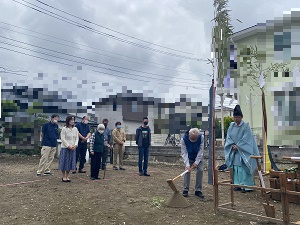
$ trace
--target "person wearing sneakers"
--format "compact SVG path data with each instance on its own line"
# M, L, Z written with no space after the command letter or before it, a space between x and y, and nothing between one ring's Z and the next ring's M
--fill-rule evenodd
M91 134L90 131L90 127L88 124L89 118L88 116L84 116L81 122L76 124L76 128L77 128L79 132L78 136L79 135L78 147L76 150L76 165L79 160L79 166L78 173L86 173L86 171L83 171L84 165L86 161L87 144L87 140L88 140ZM73 174L76 173L76 170L72 172Z
M91 163L91 167L90 171L91 171L90 179L93 180L99 180L99 173L101 162L101 158L104 151L104 149L106 146L106 142L104 134L105 127L103 124L99 124L97 127L97 131L94 133L92 135L90 139L90 147Z
M204 199L204 196L202 192L202 183L204 162L203 146L204 148L204 138L197 128L193 128L188 131L185 134L182 138L181 143L181 155L183 159L186 169L186 170L190 171L188 172L184 175L184 184L183 195L184 197L188 197L188 193L190 184L190 179L191 171L192 169L196 169L196 177L195 192L195 196L199 197L200 199Z
M54 114L51 117L51 121L46 123L42 126L42 130L41 135L40 137L42 142L41 157L36 175L38 176L45 175L51 175L50 166L53 161L57 147L57 140L59 135L58 131L58 127L57 123L60 115Z
M118 170L117 163L117 158L119 154L119 169L121 170L125 170L125 168L123 168L123 158L124 154L126 137L125 132L122 128L121 123L122 122L116 122L115 125L116 128L112 131L113 141L113 155L114 153L113 160L113 168L114 170Z
M233 169L233 183L239 185L254 186L254 173L257 167L255 159L251 158L251 155L259 156L259 152L254 136L248 123L243 121L243 114L241 110L240 105L236 105L233 112L234 120L230 125L228 129L226 141L224 149L225 158L225 162L228 167ZM249 188L245 188L235 187L234 190L237 191L241 191L244 193L253 191Z
M151 144L151 131L148 125L148 119L149 118L145 117L143 119L143 124L139 127L136 130L136 144L138 145L139 155L138 161L139 173L140 176L150 176L150 175L147 171L148 167L149 149L149 148ZM143 161L144 159L144 163L143 165Z

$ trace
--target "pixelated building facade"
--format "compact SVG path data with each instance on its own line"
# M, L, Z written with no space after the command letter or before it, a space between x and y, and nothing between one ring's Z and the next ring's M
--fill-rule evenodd
M49 120L49 115L53 114L65 114L70 113L75 116L75 112L82 113L86 113L88 107L82 106L82 102L68 102L67 99L62 99L60 93L41 88L30 88L26 86L13 86L9 88L2 88L1 92L2 96L2 115L1 120L4 126L4 144L7 149L16 149L22 147L22 149L33 149L37 147L39 143L40 137L41 126L44 122ZM46 119L42 119L38 116L42 114L48 115ZM75 122L81 121L78 117ZM60 120L62 128L63 125L63 121ZM64 118L62 115L60 119Z
M99 116L99 122L103 118L109 118L112 127L116 121L120 121L124 126L128 134L135 134L136 128L141 125L143 116L147 116L149 120L149 125L151 128L153 133L158 134L180 134L180 130L187 130L188 126L198 127L204 129L208 129L208 106L203 106L201 102L193 102L188 98L186 96L182 95L179 102L171 103L163 103L162 99L150 97L144 97L143 94L137 93L132 93L130 90L125 93L120 93L116 95L111 95L107 98L100 99L98 102L95 102L95 114Z
M7 149L16 149L22 147L22 149L35 149L39 143L41 126L45 121L45 119L41 121L40 114L48 114L47 120L49 121L49 115L54 114L60 114L61 120L68 113L73 115L80 114L86 114L87 110L93 109L95 113L95 126L100 123L105 118L109 118L109 127L114 128L115 122L120 121L128 134L135 134L136 128L142 124L142 117L148 116L152 133L159 134L179 134L181 130L186 130L189 125L193 125L203 129L208 129L208 106L203 106L199 101L198 103L192 102L184 96L180 97L180 102L170 103L162 103L162 99L156 98L144 97L143 94L128 91L125 93L119 93L115 95L111 95L106 98L102 98L98 101L92 103L92 106L83 106L81 102L69 102L56 92L40 88L31 88L24 86L14 86L11 88L6 88L2 89L2 122L4 122L5 145ZM76 116L76 122L80 122L80 118Z
M227 74L220 83L218 88L225 90L225 93L237 93L237 97L242 109L245 121L249 122L251 127L255 129L262 129L262 110L261 91L259 87L255 86L253 91L251 88L252 83L249 75L250 65L247 55L249 56L250 46L257 46L258 56L264 70L274 63L285 63L289 71L266 71L265 90L268 129L268 144L277 146L288 145L300 145L300 102L299 98L300 94L300 83L299 68L293 69L300 61L300 11L293 11L286 13L280 18L250 27L234 34L233 38L233 42L230 49L230 61Z

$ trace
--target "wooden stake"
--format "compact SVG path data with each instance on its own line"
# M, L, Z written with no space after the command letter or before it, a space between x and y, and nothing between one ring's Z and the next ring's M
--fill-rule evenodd
M289 206L288 197L286 193L286 182L287 178L285 173L281 173L280 175L279 173L280 178L280 182L281 198L282 209L283 217L283 222L286 224L288 224L290 220L289 213Z
M231 202L231 206L234 206L234 188L232 185L230 188ZM231 167L230 172L230 176L231 184L233 184L233 170Z
M217 213L219 201L218 192L218 172L214 167L214 177L213 192L214 208L214 214L216 215Z

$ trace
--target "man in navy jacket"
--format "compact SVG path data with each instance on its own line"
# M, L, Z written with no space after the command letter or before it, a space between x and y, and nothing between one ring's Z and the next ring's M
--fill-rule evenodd
M146 117L144 117L142 126L138 127L136 130L136 144L138 145L139 155L139 159L138 163L139 169L139 175L142 176L149 176L151 175L147 172L148 166L149 148L151 144L151 131L148 125L148 118ZM144 166L142 163L144 159Z
M197 128L193 128L188 131L185 134L181 141L181 154L186 167L186 168L189 172L186 173L184 177L184 184L183 195L184 197L188 197L188 193L190 184L190 175L191 169L196 169L196 177L195 192L195 196L197 196L201 199L204 199L204 196L202 192L203 165L204 157L203 151L204 141L203 134L202 136Z
M46 175L51 175L50 166L53 161L57 147L58 131L58 127L57 123L60 115L54 114L51 117L51 121L44 124L42 128L41 136L42 146L41 153L41 157L37 172L37 176Z

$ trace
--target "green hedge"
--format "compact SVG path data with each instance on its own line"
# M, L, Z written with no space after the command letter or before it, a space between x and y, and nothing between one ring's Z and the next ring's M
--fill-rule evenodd
M5 149L5 145L0 145L0 153L5 153L13 155L40 155L41 147L40 147L37 149L20 149L22 148L14 149Z

